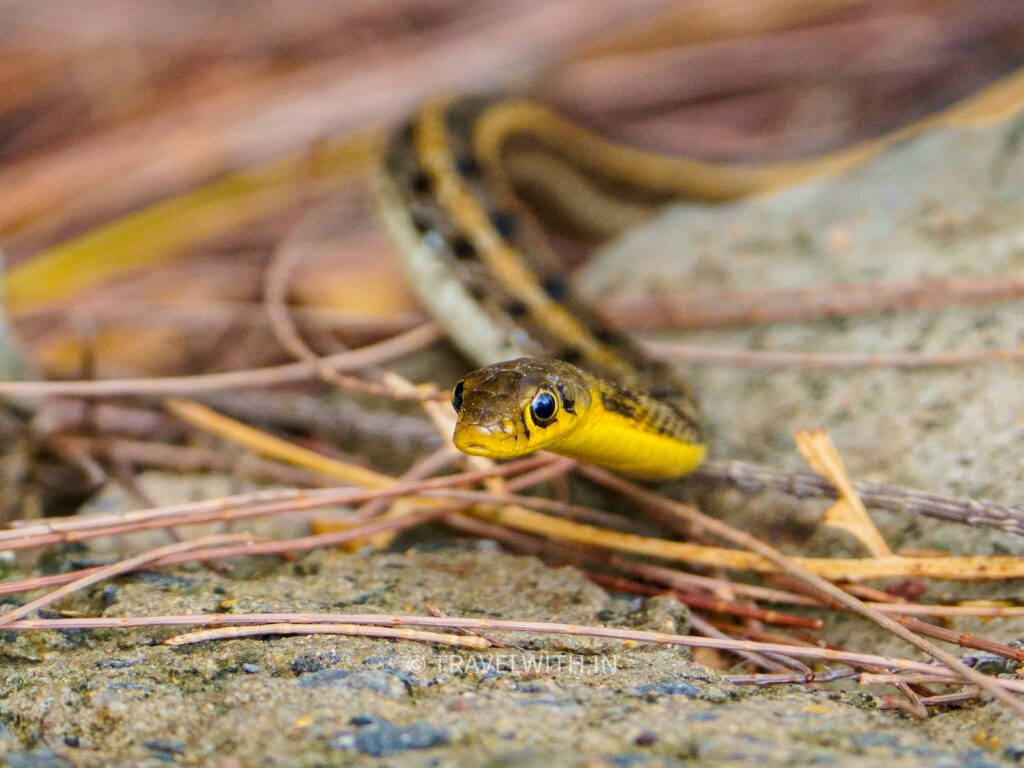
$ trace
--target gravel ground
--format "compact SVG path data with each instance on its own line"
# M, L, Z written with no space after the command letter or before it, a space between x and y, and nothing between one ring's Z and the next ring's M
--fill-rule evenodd
M178 648L160 645L175 629L95 632L49 632L8 638L0 677L3 723L0 740L11 766L325 766L329 765L452 766L472 765L705 766L877 765L986 767L1011 764L1024 747L1018 721L992 705L942 713L923 723L881 710L869 692L791 689L760 691L728 685L683 650L588 639L510 635L503 638L519 647L476 652L450 650L412 642L318 636L237 640ZM532 559L502 554L485 545L367 556L320 552L299 563L267 567L262 578L233 579L203 571L145 575L76 600L73 609L121 616L166 613L291 610L369 612L424 611L428 601L463 616L560 620L685 632L688 611L672 598L628 599L609 596L570 568L552 569Z

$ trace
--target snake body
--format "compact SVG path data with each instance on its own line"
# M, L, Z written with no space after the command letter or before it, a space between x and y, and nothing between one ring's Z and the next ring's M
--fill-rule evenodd
M705 455L697 403L688 385L668 366L647 357L633 340L602 325L573 294L570 284L521 200L520 192L541 200L546 222L578 232L602 234L629 224L668 198L691 190L677 188L684 175L663 171L664 158L608 143L530 102L468 98L445 105L434 103L422 107L388 142L377 180L378 207L416 291L462 352L484 367L467 375L452 392L458 419L454 439L456 446L468 453L508 459L543 448L639 477L670 478L695 468Z

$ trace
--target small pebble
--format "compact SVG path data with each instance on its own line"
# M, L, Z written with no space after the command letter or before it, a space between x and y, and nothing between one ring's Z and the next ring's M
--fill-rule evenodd
M1003 755L1008 759L1018 762L1024 761L1024 745L1007 746L1003 751Z
M352 717L352 723L360 727L354 732L344 732L334 737L330 743L331 748L348 750L354 749L360 753L375 756L381 756L409 750L424 749L449 743L450 739L446 729L433 726L425 722L418 722L405 726L397 726L378 716L365 714Z
M663 679L656 683L638 686L632 690L635 696L659 696L680 695L692 698L699 698L702 693L700 688L696 685L683 678Z
M143 746L155 752L160 752L174 754L180 754L184 752L186 748L186 744L182 741L175 739L156 739L144 742Z
M73 768L73 764L65 758L51 750L43 749L11 752L6 755L7 765L11 768Z
M365 726L377 723L388 723L385 719L377 715L370 713L360 713L351 717L350 723L357 726Z

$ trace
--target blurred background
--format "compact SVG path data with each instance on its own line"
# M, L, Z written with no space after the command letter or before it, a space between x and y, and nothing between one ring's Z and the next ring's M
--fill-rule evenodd
M416 323L419 311L408 295L370 210L366 181L381 131L430 96L499 89L531 94L604 134L663 151L725 161L754 161L809 156L891 130L956 101L1019 66L1024 53L1024 5L1017 0L645 0L626 4L604 0L451 0L337 1L137 0L7 0L0 4L0 245L7 256L6 310L32 360L47 377L97 377L224 370L288 359L267 330L261 306L268 260L284 246L301 248L287 292L298 322L320 351L371 341Z

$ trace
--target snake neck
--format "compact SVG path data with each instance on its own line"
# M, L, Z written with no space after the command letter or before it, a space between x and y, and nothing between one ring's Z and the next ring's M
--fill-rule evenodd
M531 102L469 98L447 105L427 104L389 141L377 182L381 214L399 250L415 290L461 350L480 364L518 357L554 357L587 370L609 393L606 424L626 423L638 416L673 426L675 439L691 444L700 443L700 416L693 393L670 367L650 360L632 340L602 325L575 296L563 268L546 243L542 229L521 198L541 201L549 219L572 231L598 233L634 222L678 191L645 185L646 166L631 169L630 158L599 140ZM624 402L651 399L652 407L632 407L629 416ZM644 422L639 431L657 435ZM591 450L604 433L586 443Z

